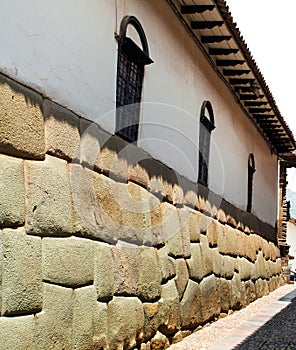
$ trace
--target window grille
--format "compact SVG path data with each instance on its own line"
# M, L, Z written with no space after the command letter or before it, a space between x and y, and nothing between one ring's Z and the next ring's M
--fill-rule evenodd
M208 171L210 151L210 146L211 132L215 129L214 120L214 116L212 107L210 101L204 101L201 110L200 121L199 144L199 163L198 178L198 182L205 186L208 186ZM207 116L208 113L209 119Z
M127 16L122 20L119 39L117 70L116 108L116 134L130 142L136 142L138 138L138 133L140 114L140 106L142 94L142 88L144 73L144 66L153 62L149 57L147 41L142 27L136 18L132 16ZM140 37L143 49L139 48L130 38L126 37L127 24L132 24L136 29Z
M252 206L253 188L253 176L256 170L255 167L254 155L251 153L250 155L249 153L248 166L248 187L247 192L248 190L247 197L247 211L250 212L251 212Z

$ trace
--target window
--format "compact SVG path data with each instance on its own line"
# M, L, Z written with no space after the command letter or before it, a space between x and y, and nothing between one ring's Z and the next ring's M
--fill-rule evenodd
M247 202L247 211L251 213L252 205L253 185L253 175L255 172L256 171L255 166L254 155L251 153L250 152L248 159L248 189Z
M122 21L120 27L120 34L118 38L118 51L117 74L116 105L116 134L130 142L136 142L138 138L138 130L140 115L140 105L142 93L142 86L144 74L144 67L153 62L149 57L149 52L146 37L140 22L133 16L125 16ZM136 30L140 38L142 49L130 38L126 36L128 25L132 25Z
M214 120L214 115L211 103L208 101L204 101L202 105L200 116L200 121L199 144L199 163L198 182L205 186L208 186L208 171L210 150L210 146L211 132L215 129Z

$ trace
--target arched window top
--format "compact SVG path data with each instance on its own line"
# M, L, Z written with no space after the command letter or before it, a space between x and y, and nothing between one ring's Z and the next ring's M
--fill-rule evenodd
M119 39L122 49L127 52L130 52L133 57L133 59L139 61L144 65L148 65L154 62L149 58L149 49L148 44L144 30L141 24L138 19L134 16L129 16L124 17L121 22L120 27ZM138 33L141 42L142 48L141 50L132 39L126 36L127 30L128 25L132 25Z
M201 109L200 116L200 120L202 124L206 127L209 132L212 132L215 128L215 124L213 108L212 107L211 102L206 100L206 101L203 102Z
M249 169L253 171L254 172L256 171L255 164L254 156L253 153L250 153L248 159L248 165Z

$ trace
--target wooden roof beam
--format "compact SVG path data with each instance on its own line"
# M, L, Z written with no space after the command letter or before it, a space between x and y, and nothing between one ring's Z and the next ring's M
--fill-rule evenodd
M219 43L224 41L228 41L233 37L229 36L201 36L201 42L204 43Z
M215 5L182 5L181 8L181 13L184 14L205 13L204 12L208 11L212 11L215 7Z
M255 108L249 108L249 112L252 113L260 113L269 112L273 109L269 108L259 108L253 107Z
M213 28L218 26L220 27L225 23L222 21L192 21L191 24L191 28L194 29L213 29Z
M244 85L253 83L256 80L252 78L230 78L229 81L230 84L235 85ZM248 88L251 89L251 87Z
M239 52L239 49L233 48L209 48L209 54L212 55L227 55L234 54Z
M251 71L249 70L232 69L223 69L223 72L224 76L240 76L244 74L247 74Z
M221 66L225 67L241 65L245 63L245 61L243 60L223 60L217 59L216 62L217 66Z
M269 104L268 102L262 101L248 101L244 102L244 105L247 106L265 106Z
M240 100L248 101L249 100L256 100L260 98L262 98L265 96L263 95L259 95L258 97L254 94L240 94L240 97L239 95Z

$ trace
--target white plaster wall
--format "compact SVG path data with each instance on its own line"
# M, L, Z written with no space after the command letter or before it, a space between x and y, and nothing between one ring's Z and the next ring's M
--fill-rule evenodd
M289 265L290 265L292 270L295 271L296 271L296 227L295 223L289 222L287 224L287 242L290 246L289 253L290 255L294 256L294 258L293 260L289 260Z
M37 89L50 98L81 115L97 122L105 129L113 133L115 122L115 105L117 45L113 32L118 30L122 17L127 14L135 15L140 21L145 31L149 43L150 55L155 63L146 67L143 92L143 104L138 144L154 157L159 159L190 179L196 182L198 167L198 154L199 114L203 100L210 100L214 109L216 129L212 133L209 182L209 187L242 210L246 210L247 198L247 171L248 153L254 153L257 172L254 175L253 212L262 220L274 226L277 214L277 157L270 153L268 145L258 134L255 128L243 113L230 94L164 0L77 0L74 4L71 0L56 1L25 0L21 2L14 0L2 0L0 18L0 45L1 49L0 64L1 71ZM136 39L133 32L129 31L129 35Z

